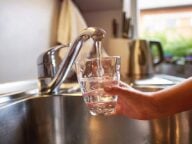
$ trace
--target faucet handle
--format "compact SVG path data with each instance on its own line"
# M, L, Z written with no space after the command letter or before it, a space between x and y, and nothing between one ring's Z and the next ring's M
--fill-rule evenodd
M37 60L38 74L38 78L40 82L39 85L40 89L46 88L47 86L52 80L56 74L59 66L59 61L60 61L58 56L59 50L63 49L64 48L69 47L69 44L65 45L59 45L51 48L44 52L39 56Z
M52 61L56 59L56 55L58 54L59 50L63 49L61 48L69 47L69 44L66 45L60 45L50 48L46 51L44 52L38 57L37 62L38 65L48 63L53 63L56 61Z

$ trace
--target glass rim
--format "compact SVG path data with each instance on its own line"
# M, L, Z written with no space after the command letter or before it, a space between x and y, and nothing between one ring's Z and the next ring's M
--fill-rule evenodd
M75 61L75 64L77 64L83 61L92 61L100 58L98 57L94 57L96 58L89 58L81 59L77 61ZM109 59L113 58L120 59L120 56L104 56L106 57L101 57L101 59Z

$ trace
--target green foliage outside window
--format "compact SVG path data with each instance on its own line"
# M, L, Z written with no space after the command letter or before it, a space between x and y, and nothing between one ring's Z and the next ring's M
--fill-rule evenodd
M157 40L161 42L164 50L165 56L176 57L181 57L192 56L192 37L185 37L180 34L175 30L174 29L170 30L171 29L159 32L153 32L153 33L145 31L142 35L142 38L152 40Z

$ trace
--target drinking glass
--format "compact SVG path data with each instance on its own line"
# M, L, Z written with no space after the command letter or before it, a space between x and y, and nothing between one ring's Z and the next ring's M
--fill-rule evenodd
M116 95L110 95L104 91L104 86L109 85L119 85L120 77L120 57L118 56L111 56L109 57L104 57L98 58L86 59L78 61L75 63L77 76L80 86L84 101L89 109L90 113L93 115L109 115L113 113L114 111L118 96Z

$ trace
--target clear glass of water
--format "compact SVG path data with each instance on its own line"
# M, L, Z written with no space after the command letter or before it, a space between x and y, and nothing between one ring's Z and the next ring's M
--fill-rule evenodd
M120 76L120 57L118 56L109 56L111 57L106 57L87 59L78 61L75 65L76 65L76 70L79 84L80 84L82 95L83 93L83 98L85 102L88 107L91 114L94 115L109 115L114 112L118 96L116 95L110 95L104 91L104 86L109 85L117 85L119 84Z

